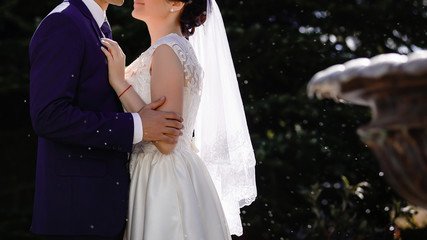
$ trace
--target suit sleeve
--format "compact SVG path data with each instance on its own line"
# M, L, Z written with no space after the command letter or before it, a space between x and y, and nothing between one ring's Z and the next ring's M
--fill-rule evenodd
M124 152L130 152L132 147L133 133L133 119L131 113L114 113L96 112L84 110L73 104L76 97L79 80L79 74L85 52L85 45L82 31L70 17L63 14L56 13L48 16L40 25L34 35L30 45L30 111L33 128L39 136L55 141L83 146L117 150Z

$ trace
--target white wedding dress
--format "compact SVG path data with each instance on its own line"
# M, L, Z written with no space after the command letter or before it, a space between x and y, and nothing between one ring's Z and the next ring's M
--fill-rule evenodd
M196 153L192 141L193 130L201 97L201 84L203 72L198 62L190 43L184 38L176 34L169 34L159 40L137 58L126 70L126 79L145 102L151 102L150 89L150 70L152 55L158 46L165 44L171 47L180 59L184 69L185 79L183 110L184 125L183 134L179 139L174 151L169 154L163 154L150 142L145 142L135 145L130 162L130 170L131 178L128 217L128 223L126 228L125 239L130 240L227 240L231 239L226 220L219 198L206 166Z

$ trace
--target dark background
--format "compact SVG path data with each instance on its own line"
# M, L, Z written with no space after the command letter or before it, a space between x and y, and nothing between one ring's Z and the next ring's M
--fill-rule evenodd
M359 139L356 133L357 128L369 122L371 113L367 108L308 98L306 94L306 84L315 73L329 66L359 57L369 57L388 52L408 53L427 47L427 0L286 0L218 0L226 26L257 160L258 199L250 206L241 210L245 234L238 239L256 240L271 239L427 239L426 228L404 230L395 218L406 218L411 222L417 211L398 196L387 184L375 158L370 151ZM42 19L61 1L8 0L0 2L0 134L0 185L0 239L41 239L29 233L33 197L37 139L31 127L28 110L29 80L28 45L34 31ZM133 2L126 0L125 6L121 8L110 6L108 12L114 38L120 43L127 56L128 64L150 45L146 25L132 18L130 14Z

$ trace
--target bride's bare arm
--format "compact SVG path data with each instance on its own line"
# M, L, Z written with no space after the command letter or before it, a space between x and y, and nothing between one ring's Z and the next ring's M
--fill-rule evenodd
M127 111L130 112L138 113L141 119L143 128L143 140L150 141L161 141L167 143L173 143L177 141L178 136L182 135L180 130L183 128L181 116L175 112L157 111L165 102L165 98L162 96L153 99L152 103L146 104L124 78L125 56L119 45L115 41L108 39L103 39L102 43L106 48L101 48L108 60L109 76L109 80L110 84L116 92L122 104Z
M151 99L152 101L162 96L166 96L166 102L158 109L164 111L175 112L182 116L183 106L184 76L184 71L180 60L173 50L167 45L160 45L155 51L152 56L151 75ZM162 141L155 142L155 146L164 154L170 153L175 147L176 143L169 143Z

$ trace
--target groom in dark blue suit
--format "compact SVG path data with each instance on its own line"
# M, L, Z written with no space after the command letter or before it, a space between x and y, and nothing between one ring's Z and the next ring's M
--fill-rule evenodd
M66 0L51 12L42 22L34 34L30 46L30 109L33 127L38 136L38 145L35 199L31 232L45 235L50 239L120 239L126 222L129 175L127 167L128 154L132 149L132 145L142 140L152 141L157 140L174 141L169 135L180 135L181 119L177 114L154 111L154 109L164 103L164 99L146 106L138 113L123 113L122 106L116 94L109 84L107 61L101 49L100 38L112 36L104 15L109 3L121 5L124 0Z

